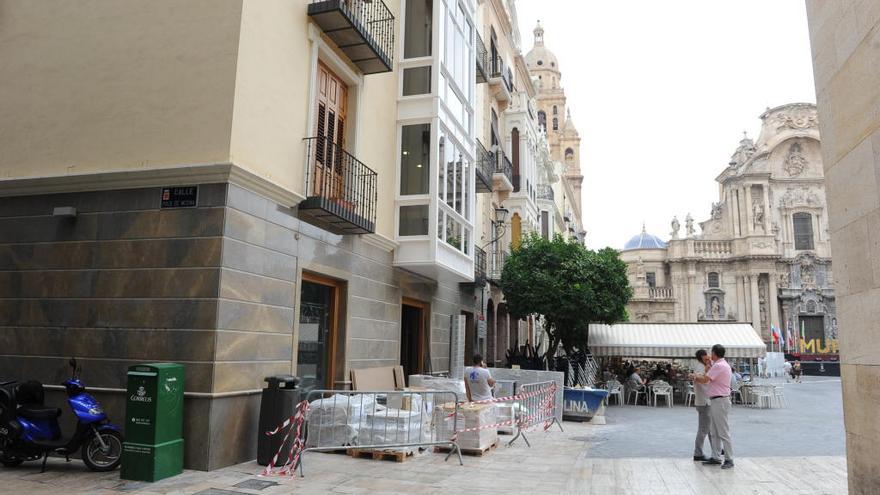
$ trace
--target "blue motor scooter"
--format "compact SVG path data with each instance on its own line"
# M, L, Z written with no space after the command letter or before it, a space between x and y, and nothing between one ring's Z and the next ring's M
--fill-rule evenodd
M48 456L53 453L67 457L81 449L81 458L88 468L94 471L110 471L119 466L122 454L123 436L117 427L110 423L100 404L87 392L78 377L81 370L77 365L76 360L72 358L69 363L72 369L72 377L63 383L68 396L68 402L78 420L74 433L70 436L63 436L57 420L62 410L45 406L43 385L38 381L0 383L0 463L7 467L15 467L26 461L43 459L42 468L44 472Z

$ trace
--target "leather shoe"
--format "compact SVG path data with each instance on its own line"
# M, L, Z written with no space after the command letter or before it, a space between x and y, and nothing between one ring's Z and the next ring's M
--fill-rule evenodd
M702 462L703 465L722 465L722 461L718 459L709 459Z
M725 460L721 467L721 469L729 469L734 468L734 462L731 460Z
M709 460L709 458L703 455L699 455L701 456L694 456L693 459L696 462L703 462Z

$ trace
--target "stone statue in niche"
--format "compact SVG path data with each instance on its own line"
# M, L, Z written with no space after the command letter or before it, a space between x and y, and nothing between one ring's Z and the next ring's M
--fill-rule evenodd
M685 220L686 226L686 233L688 238L692 238L695 234L694 223L693 219L690 213L688 213Z
M788 273L779 273L778 276L778 282L777 282L779 287L785 288L789 287L790 283L790 274Z
M719 297L715 296L711 300L711 315L713 320L719 320L721 316L721 309Z
M679 237L680 224L677 218L677 216L674 216L671 223L672 231L671 233L672 239L678 239Z
M790 146L788 155L784 161L783 168L790 177L796 177L803 173L807 167L808 163L802 152L802 148L800 143L796 142Z
M755 203L753 207L753 220L755 229L763 232L764 226L764 211L762 205L759 203Z

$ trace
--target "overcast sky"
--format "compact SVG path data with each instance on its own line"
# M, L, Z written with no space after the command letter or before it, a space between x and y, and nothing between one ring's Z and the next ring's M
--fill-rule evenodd
M643 220L649 232L668 240L673 214L682 219L690 211L698 223L709 217L711 202L718 199L718 186L714 179L726 166L745 129L754 140L760 128L759 115L767 108L791 102L816 102L804 0L641 0L516 0L524 53L533 45L533 28L539 18L545 29L545 45L557 55L569 106L581 137L581 161L584 179L584 213L588 247L622 247L626 240L640 231Z

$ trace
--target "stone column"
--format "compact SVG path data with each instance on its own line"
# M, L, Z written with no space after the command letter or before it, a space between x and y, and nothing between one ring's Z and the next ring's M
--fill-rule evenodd
M746 306L743 288L743 276L739 275L735 275L735 296L737 312L737 321L747 321L746 312ZM729 302L726 306L730 307Z
M770 316L770 322L775 326L780 329L780 333L785 336L784 328L780 327L778 296L776 276L775 271L768 274L768 291L769 305L768 309Z
M751 319L753 326L760 337L764 340L765 329L761 328L760 315L760 307L758 289L758 282L759 274L749 274L751 306Z
M880 186L874 176L880 165L877 144L880 140L880 101L876 92L880 85L880 71L876 70L877 58L876 35L880 29L880 13L875 2L827 2L820 0L807 0L807 11L810 28L819 119L822 123L822 150L835 277L850 283L840 284L836 296L848 472L849 493L856 495L877 493L880 486L880 456L876 455L880 434L876 419L880 404L876 385L880 380L880 328L876 323L880 317L880 280L876 270L880 247L869 233L880 231ZM850 19L855 19L859 29L854 29Z
M687 306L686 321L696 321L697 317L697 313L696 309L693 304L694 294L694 287L695 275L689 273L687 280Z
M764 217L764 229L765 235L772 235L772 220L770 207L769 194L769 184L763 185Z
M746 184L744 188L745 194L745 204L746 206L744 210L743 218L746 228L746 233L751 235L754 231L752 217L751 184Z

